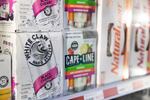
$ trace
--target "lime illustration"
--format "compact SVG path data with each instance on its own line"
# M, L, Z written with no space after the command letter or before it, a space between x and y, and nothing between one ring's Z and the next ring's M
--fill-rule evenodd
M80 49L80 53L83 54L90 52L92 52L92 46L88 45L90 44L85 43L81 45Z
M83 54L87 53L88 51L89 45L87 44L82 44L80 48L80 53Z

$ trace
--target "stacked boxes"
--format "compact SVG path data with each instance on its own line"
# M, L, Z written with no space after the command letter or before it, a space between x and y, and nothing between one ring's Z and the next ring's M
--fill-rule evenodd
M63 94L66 95L87 90L93 88L97 85L98 86L128 79L130 74L131 77L135 76L144 75L150 73L150 19L150 15L148 15L150 11L150 0L73 0L64 0L64 6L63 4L63 0L27 0L26 2L23 0L2 0L0 3L0 99L11 100L9 99L18 100L42 100L55 98ZM97 1L98 3L98 11L97 8Z
M96 86L96 69L97 41L96 22L96 0L65 0L65 4L64 21L64 26L65 30L64 35L64 53L65 65L64 63L65 69L65 74L64 89L64 93L67 94L71 94L77 92L78 92L92 88Z
M0 17L0 46L4 52L5 48L12 56L12 73L10 71L9 74L10 76L12 74L12 99L19 100L38 100L57 97L63 93L63 38L62 34L63 30L63 0L26 0L28 1L20 0L2 0L0 3L0 10L1 8Z
M136 76L143 75L150 73L150 67L148 63L149 61L149 54L148 54L150 42L150 31L149 22L150 18L149 13L150 12L149 5L150 7L149 3L150 1L148 0L141 0L143 1L138 0L134 0L133 7L133 11L132 28L132 42L131 46L130 67L130 76L132 77Z
M0 30L2 31L0 37L0 46L4 49L6 48L12 56L12 99L21 100L36 100L56 97L62 94L64 89L65 93L71 90L73 92L78 92L96 86L96 71L95 73L96 65L96 55L97 35L96 31L84 31L87 30L96 29L96 0L83 0L85 1L77 0L72 1L70 0L66 0L64 19L63 16L63 0L29 0L25 3L24 0L10 0L1 2L1 7L2 11L0 15ZM79 62L74 65L70 64L66 64L73 62L70 60L66 61L65 69L63 66L63 44L67 44L64 48L65 52L65 56L71 57L73 60L76 55L81 58ZM64 26L65 28L64 39L65 43L63 42L63 18L64 20ZM75 29L79 31L71 31ZM71 56L70 52L74 52ZM65 72L65 77L62 76ZM80 30L83 28L84 32ZM63 84L63 77L65 80ZM74 47L77 45L79 47ZM72 43L72 45L69 44Z
M100 51L99 56L99 62L97 67L98 71L97 82L98 86L101 85L110 83L118 81L125 79L127 79L129 75L128 70L128 65L129 45L130 32L131 16L131 1L129 0L102 0L102 2L98 4L102 4L102 7L99 7L98 19L99 45L98 47Z

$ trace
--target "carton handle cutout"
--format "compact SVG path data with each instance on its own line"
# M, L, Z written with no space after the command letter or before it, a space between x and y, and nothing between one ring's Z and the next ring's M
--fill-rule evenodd
M138 52L139 51L138 44L138 32L139 28L137 28L135 34L135 52Z
M107 53L106 53L108 57L111 57L112 56L111 49L111 35L112 37L111 31L114 25L115 24L111 23L108 25L108 29L107 33L108 31L107 35L108 33L107 40Z
M146 50L147 52L150 48L150 26L149 29L149 40L148 45Z
M125 53L126 46L127 38L127 28L126 24L123 24L124 32L124 44L121 55L124 55Z

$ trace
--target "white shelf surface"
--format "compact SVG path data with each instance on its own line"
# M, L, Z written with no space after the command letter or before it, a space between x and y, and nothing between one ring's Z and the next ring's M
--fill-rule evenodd
M145 76L139 77L138 77L123 81L117 82L103 86L102 86L99 88L97 88L81 92L66 96L64 96L54 99L55 100L107 100L115 98L122 96L139 91L145 89L150 88L150 75Z

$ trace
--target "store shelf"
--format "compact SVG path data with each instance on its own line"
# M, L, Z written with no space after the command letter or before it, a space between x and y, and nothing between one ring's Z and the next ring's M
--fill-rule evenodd
M118 82L106 85L99 88L97 88L85 91L78 93L76 93L71 95L60 97L53 100L107 100L119 97L125 95L148 88L150 88L150 75L146 76L138 77L132 79Z

